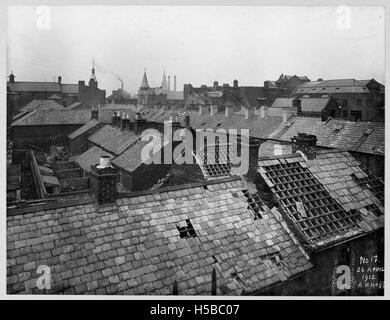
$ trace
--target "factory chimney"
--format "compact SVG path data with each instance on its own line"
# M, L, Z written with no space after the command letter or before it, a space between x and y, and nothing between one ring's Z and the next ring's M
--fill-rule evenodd
M168 76L168 91L170 91L170 76Z
M174 77L174 90L176 93L176 74Z

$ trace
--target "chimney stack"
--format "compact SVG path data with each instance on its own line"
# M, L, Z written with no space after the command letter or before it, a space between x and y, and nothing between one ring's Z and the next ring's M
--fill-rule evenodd
M91 165L90 179L91 181L91 188L96 200L99 205L111 203L115 202L117 195L117 189L116 185L118 173L117 169L111 166L110 156L101 156L99 165Z
M120 112L118 111L116 112L114 112L112 120L112 126L116 127L120 127L120 120L121 122Z
M225 108L225 115L226 117L230 117L231 113L231 107L226 105Z
M260 117L263 118L267 117L268 115L268 106L261 106L260 109Z
M91 120L96 119L94 120L98 120L99 106L100 106L99 104L96 108L96 106L92 106L91 115Z
M248 106L244 108L245 118L247 120L253 117L255 113L254 107L250 107Z
M218 86L218 81L214 81L213 85L213 89L216 90L217 90Z
M142 118L140 113L138 112L137 111L134 123L134 130L137 135L142 133L146 126L146 119L144 119Z
M212 116L218 113L218 106L216 105L210 105L210 116Z
M176 93L176 75L174 75L174 90Z
M298 151L300 151L306 156L308 160L312 160L316 158L316 147L317 139L316 135L309 134L303 133L298 133L298 135L291 138L292 144L292 152L295 153Z
M233 82L233 86L234 88L238 88L238 80L234 80Z
M199 107L199 115L204 115L206 114L207 106L205 105L200 104Z
M58 84L61 84L62 78L61 76L58 76Z
M184 116L184 123L186 129L187 127L187 130L190 126L190 116L188 112L186 112Z
M241 173L245 175L247 180L252 181L253 181L257 178L258 174L257 170L258 168L258 156L259 148L261 143L259 141L252 139L254 138L249 138L249 146L248 144L249 152L249 159L241 159L244 161L248 161L248 169L247 173ZM245 144L242 140L241 145Z
M285 122L292 116L296 116L297 114L297 108L293 107L284 107L283 110L283 122Z
M168 74L168 91L170 91L170 77Z

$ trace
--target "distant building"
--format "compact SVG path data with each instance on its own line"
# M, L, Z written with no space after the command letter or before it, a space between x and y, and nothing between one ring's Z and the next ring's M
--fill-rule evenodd
M264 97L268 98L268 99L272 98L281 97L288 97L292 93L295 88L303 83L310 81L310 79L306 76L301 76L293 75L293 76L281 74L276 81L264 81Z
M170 84L170 76L168 76L168 81L164 70L162 82L160 87L153 88L149 86L148 79L147 80L146 69L138 92L138 104L145 107L161 106L165 105L170 106L174 105L177 107L183 107L183 91L177 91L176 84L176 76L174 76L174 87L171 91Z
M82 102L90 106L100 103L105 104L105 90L98 89L98 82L96 77L94 65L93 64L91 75L87 86L84 81L80 80L77 84L68 84L62 83L62 77L58 76L57 82L15 81L15 76L11 70L8 83L7 81L7 102L8 116L11 117L17 113L18 113L19 109L35 99L53 100L65 107L70 105L75 102Z
M184 84L184 104L186 108L198 107L200 105L214 105L220 107L230 106L236 111L245 106L250 106L255 107L258 103L256 98L263 97L263 88L254 86L238 86L238 80L233 80L233 87L226 83L221 86L215 80L212 86L202 85L199 87L194 87L190 84Z
M320 80L306 82L298 86L293 90L292 95L296 97L308 97L312 98L329 97L336 99L337 107L332 110L330 114L332 117L348 119L354 121L358 120L373 121L384 121L384 86L374 79L368 80L342 79L328 80Z

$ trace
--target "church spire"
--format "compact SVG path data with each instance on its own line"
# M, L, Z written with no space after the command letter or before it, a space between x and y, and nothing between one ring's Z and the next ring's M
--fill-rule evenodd
M95 73L94 62L94 58L93 60L92 71L91 75L90 80L92 80L96 82L97 82L96 76Z
M168 91L167 78L166 80L165 67L164 70L162 82L161 86L163 91Z
M149 87L149 86L146 73L146 68L144 68L144 73L142 82L140 88L143 89L148 89Z

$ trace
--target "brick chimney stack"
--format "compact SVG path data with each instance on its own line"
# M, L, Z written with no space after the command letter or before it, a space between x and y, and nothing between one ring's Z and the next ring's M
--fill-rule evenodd
M170 76L168 76L168 91L170 91Z
M91 188L96 200L99 205L111 203L115 202L117 195L117 185L116 187L118 173L117 169L111 166L110 156L101 156L99 165L92 165L90 174L91 184Z
M268 107L266 106L261 106L260 111L260 118L264 118L268 116Z
M226 117L230 117L231 113L231 107L229 106L225 106L225 115Z
M94 120L92 119L98 120L99 109L99 105L97 106L92 106L91 115L91 120Z
M174 75L174 90L176 93L176 75Z
M247 120L254 116L255 112L255 111L254 107L250 107L248 106L244 108L245 118Z
M210 105L210 116L212 116L218 113L218 106L216 105Z
M292 152L295 153L298 151L300 151L306 156L308 160L312 160L316 158L316 149L317 139L316 135L309 134L303 133L298 133L298 135L291 138L292 144Z
M58 84L61 84L62 80L62 77L60 76L58 76Z
M190 126L190 116L188 112L186 112L184 116L184 124L186 129L188 129Z

